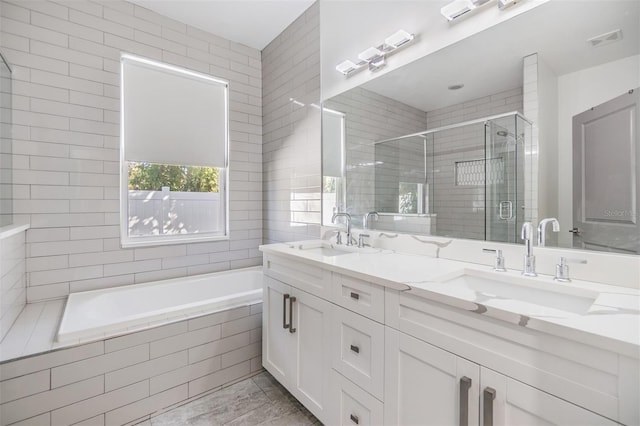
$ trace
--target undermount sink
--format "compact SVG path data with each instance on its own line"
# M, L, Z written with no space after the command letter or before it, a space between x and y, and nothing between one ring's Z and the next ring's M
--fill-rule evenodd
M517 276L497 272L468 269L464 269L438 281L446 287L445 292L452 291L459 295L464 295L467 300L471 300L488 306L510 310L515 309L524 314L531 315L547 315L551 316L564 312L579 314L586 314L600 293L573 286L557 283L553 281L547 282L542 278L534 278Z
M358 248L357 246L335 245L328 241L311 241L289 246L292 248L311 254L315 254L326 257L332 257L349 254L358 253L375 253L380 251L370 247Z

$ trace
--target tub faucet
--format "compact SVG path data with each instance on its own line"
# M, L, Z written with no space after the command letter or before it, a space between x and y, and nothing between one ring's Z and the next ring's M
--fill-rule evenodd
M546 218L541 220L538 226L537 232L537 242L539 247L545 247L546 233L546 225L551 222L552 226L552 231L556 233L560 231L560 226L558 220L555 218Z
M533 254L533 248L532 244L533 234L533 226L531 222L526 222L522 224L521 237L523 241L524 239L525 244L525 248L524 263L523 268L522 275L534 277L538 275L535 270L535 257Z
M332 223L336 223L336 219L339 217L345 217L346 219L346 223L347 227L346 236L347 241L345 245L350 246L352 245L351 232L351 216L347 213L334 213L332 217Z
M377 211L370 211L364 215L363 222L363 226L364 230L366 230L370 229L369 226L369 218L372 216L374 216L377 221L379 219L379 215Z

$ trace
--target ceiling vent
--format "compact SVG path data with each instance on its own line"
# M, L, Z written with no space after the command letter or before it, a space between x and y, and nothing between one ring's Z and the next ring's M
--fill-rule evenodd
M610 44L618 41L622 39L622 31L620 29L596 36L587 40L591 45L593 47L598 47Z

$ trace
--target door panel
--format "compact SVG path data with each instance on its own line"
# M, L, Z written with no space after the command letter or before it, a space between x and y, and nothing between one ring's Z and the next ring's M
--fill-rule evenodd
M293 334L297 359L293 394L319 419L326 422L330 364L329 363L329 319L331 304L327 301L300 290L293 288L293 294L295 301L293 305L293 325L296 330Z
M289 309L285 306L284 299L285 294L291 296L291 287L284 284L265 275L264 278L263 295L264 299L263 307L263 365L276 379L282 383L286 383L294 369L292 367L295 359L293 352L293 339L291 339L289 329L283 327L283 321L288 321Z
M561 399L481 366L481 419L485 420L485 410L488 404L493 411L493 425L498 426L502 425L507 426L517 425L522 426L556 425L575 426L596 426L615 425L615 422ZM493 401L487 401L485 391L490 388L496 392Z
M638 253L637 241L640 230L640 224L637 217L640 194L640 153L638 149L638 126L640 98L640 90L637 89L575 116L573 120L573 203L574 219L573 228L579 228L580 234L574 234L574 247Z
M392 329L386 327L385 339L387 366L385 373L385 425L458 425L460 421L460 394L467 396L467 425L478 425L477 389L479 381L479 370L478 366L443 350ZM460 379L465 376L471 380L469 391L460 391Z

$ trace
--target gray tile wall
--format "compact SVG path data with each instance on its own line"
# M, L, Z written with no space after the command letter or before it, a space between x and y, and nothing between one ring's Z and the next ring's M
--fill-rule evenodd
M261 370L261 334L262 304L256 304L105 340L0 364L0 425L16 424L45 426L75 424L81 422L92 425L116 425L145 420L150 416L227 385Z
M30 221L32 227L27 233L27 300L34 301L63 297L72 292L210 272L261 264L261 257L257 247L262 241L262 63L259 51L199 30L124 1L116 0L92 1L0 0L1 27L0 48L13 68L14 88L14 207L17 221ZM230 81L230 241L190 244L122 250L119 245L119 56L122 51L136 54L217 76Z
M375 209L375 187L374 183L375 175L375 151L373 142L419 131L427 128L427 121L425 112L372 92L362 88L356 88L332 98L326 102L327 108L346 113L346 141L347 211L354 216L354 224L361 225L362 215Z
M434 212L437 216L435 235L463 238L484 239L485 223L484 200L484 186L455 186L455 161L484 159L484 126L479 124L441 132L434 136L434 160L432 164L434 172L434 189L431 195L433 199ZM509 90L463 103L427 112L428 128L434 128L513 111L522 111L523 100L522 87Z
M264 243L299 240L319 237L321 218L321 147L320 124L320 53L319 6L317 1L262 51L263 111L263 179Z
M2 340L15 320L22 310L26 302L25 259L25 232L20 232L12 236L0 240L0 341Z

